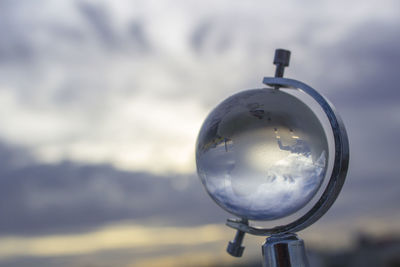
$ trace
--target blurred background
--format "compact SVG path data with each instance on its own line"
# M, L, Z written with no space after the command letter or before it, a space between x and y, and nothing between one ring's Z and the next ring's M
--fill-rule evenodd
M244 258L235 259L225 253L226 244L236 233L224 225L226 217L232 217L214 204L204 191L195 173L194 148L197 133L208 112L226 97L244 89L262 87L262 77L274 75L273 56L276 47L292 50L291 65L284 75L308 83L330 99L335 104L347 127L351 149L351 164L344 188L336 203L324 217L299 235L305 240L313 266L400 266L400 186L398 157L400 129L400 98L398 79L400 72L400 2L396 0L279 1L115 0L90 1L0 0L0 266L261 266L261 237L247 236L244 243L246 247Z

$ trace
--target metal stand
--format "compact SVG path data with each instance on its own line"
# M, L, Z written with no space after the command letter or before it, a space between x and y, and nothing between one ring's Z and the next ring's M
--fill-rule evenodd
M276 67L275 77L264 77L263 83L276 89L283 88L290 88L300 90L311 96L318 103L325 113L329 121L334 137L335 151L335 155L333 168L329 182L320 198L309 211L291 223L270 228L264 228L251 225L248 220L244 218L238 219L228 219L226 225L237 230L234 240L228 243L227 252L234 257L241 257L244 250L242 243L246 233L258 236L270 236L266 240L262 247L263 263L263 267L309 267L308 261L303 240L299 239L295 233L302 230L314 223L327 212L337 198L344 183L346 177L349 159L349 145L346 131L343 123L332 104L321 95L314 89L307 85L299 81L291 79L283 78L285 67L289 66L290 56L290 51L282 49L276 49L275 54L274 63Z
M305 248L303 240L298 238L296 234L288 233L289 234L274 235L266 239L266 241L262 247L263 263L263 267L309 267L309 265L305 251Z

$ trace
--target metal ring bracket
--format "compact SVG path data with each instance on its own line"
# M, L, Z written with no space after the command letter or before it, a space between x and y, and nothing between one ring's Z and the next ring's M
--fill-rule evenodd
M262 228L253 226L243 223L242 219L228 219L226 225L240 231L255 235L264 236L301 231L315 222L325 214L337 198L345 181L349 162L349 146L347 134L343 123L340 117L331 103L313 88L301 82L296 80L277 77L265 77L262 82L269 86L277 88L290 88L300 90L312 97L321 107L325 113L329 121L332 130L334 141L334 159L332 172L329 181L320 198L309 211L299 218L289 224L273 227L275 228Z

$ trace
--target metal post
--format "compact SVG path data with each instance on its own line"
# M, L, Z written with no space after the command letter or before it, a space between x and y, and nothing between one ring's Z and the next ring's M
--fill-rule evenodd
M289 50L281 49L277 49L276 48L275 53L273 64L276 65L275 77L278 78L283 77L284 73L284 69L289 66L291 52ZM279 90L279 86L276 85L274 88Z
M263 267L309 267L309 265L305 250L305 248L303 240L298 238L296 234L286 233L287 234L274 235L270 236L263 245L262 247L263 263Z
M281 49L276 49L273 63L276 67L275 77L283 77L285 67L288 67L289 65L291 52L289 50Z
M227 252L232 256L237 257L241 257L243 253L245 247L243 246L242 245L243 239L245 234L246 233L240 230L237 230L234 240L229 242L227 248ZM248 220L246 219L241 219L241 222L245 224L246 225L248 225Z

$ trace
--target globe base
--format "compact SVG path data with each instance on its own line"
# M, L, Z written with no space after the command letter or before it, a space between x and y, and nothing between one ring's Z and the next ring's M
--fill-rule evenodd
M309 265L305 250L304 241L298 238L296 234L288 233L287 234L273 235L266 239L266 242L262 245L263 263L263 267L309 267Z

